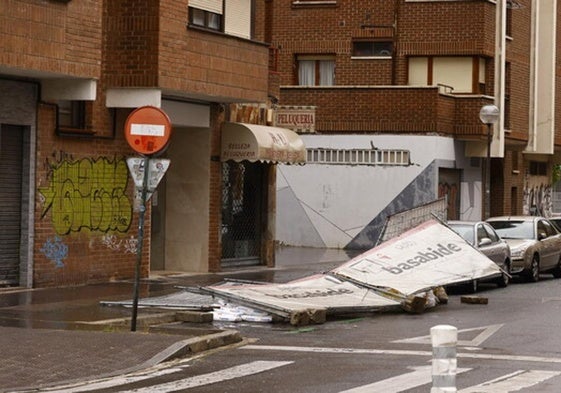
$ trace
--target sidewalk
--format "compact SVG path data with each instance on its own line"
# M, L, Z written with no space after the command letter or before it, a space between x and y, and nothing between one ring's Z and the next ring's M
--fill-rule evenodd
M178 356L185 356L207 349L239 342L242 338L237 331L222 331L210 328L200 329L200 334L193 333L194 329L182 334L145 333L139 328L137 332L108 330L104 331L86 331L77 328L84 323L123 318L130 318L131 310L121 307L105 307L100 305L101 301L126 300L132 298L132 281L68 288L28 290L0 290L0 348L2 348L0 372L0 392L28 390L122 374L144 369ZM176 286L200 286L215 283L227 278L272 282L285 282L330 269L351 258L345 251L301 248L281 248L277 253L277 264L276 268L250 267L230 270L216 274L185 274L155 273L141 283L140 298L166 295L176 291ZM139 309L138 319L154 314L153 310Z

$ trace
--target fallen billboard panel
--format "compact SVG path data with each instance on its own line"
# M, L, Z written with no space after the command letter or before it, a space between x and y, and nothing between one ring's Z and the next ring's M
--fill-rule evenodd
M222 299L228 303L236 304L269 313L296 325L325 322L325 316L372 312L400 310L411 312L420 312L439 303L444 303L448 300L443 287L501 274L497 265L469 244L455 232L438 221L432 219L358 256L327 273L319 274L282 284L260 283L224 283L200 288L203 292ZM232 320L243 320L243 316L230 315L226 310L223 317ZM262 319L261 314L252 317Z
M365 287L358 286L348 281L322 274L316 275L282 284L226 284L203 287L204 291L220 297L275 314L284 318L290 318L296 313L311 310L325 310L326 315L363 312L387 311L400 308L400 300L383 296L375 291Z
M501 272L497 265L484 255L475 249L456 233L436 220L430 220L356 257L329 272L342 279L351 280L353 283L371 288L390 289L407 296L425 291L440 286L450 285L500 274Z

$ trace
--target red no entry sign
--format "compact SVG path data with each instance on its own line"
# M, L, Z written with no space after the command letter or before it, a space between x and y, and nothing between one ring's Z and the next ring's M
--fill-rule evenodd
M141 154L148 155L152 155L159 152L167 146L171 133L171 123L166 113L159 108L151 106L145 106L135 109L128 117L125 124L125 136L128 143L132 149Z

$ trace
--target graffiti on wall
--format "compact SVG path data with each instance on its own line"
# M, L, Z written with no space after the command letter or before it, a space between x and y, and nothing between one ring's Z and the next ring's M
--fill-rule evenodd
M533 185L527 182L524 188L523 210L523 214L528 215L540 215L546 217L551 217L553 209L552 196L552 187L550 184L542 183L534 183Z
M68 254L68 247L57 235L52 239L49 237L40 250L48 259L55 263L55 267L59 268L64 267L63 260L67 258Z
M57 235L64 235L86 229L93 231L107 232L111 231L124 233L128 231L132 221L132 203L125 193L129 177L125 159L111 160L103 157L97 159L85 158L78 160L73 160L66 157L53 164L49 164L48 187L38 188L43 200L42 219L50 212L53 225Z
M129 239L122 240L117 238L115 235L104 235L102 238L102 243L109 249L115 251L119 251L123 250L125 253L136 254L137 250L138 239L131 236Z

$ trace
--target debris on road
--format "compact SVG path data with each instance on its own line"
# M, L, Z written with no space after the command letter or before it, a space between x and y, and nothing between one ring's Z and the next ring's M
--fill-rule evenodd
M214 320L234 322L248 321L261 322L287 321L296 326L323 323L328 317L400 310L411 313L421 313L425 310L449 302L445 287L488 277L502 273L496 264L469 244L455 232L437 220L430 219L398 236L394 237L328 272L314 275L285 283L238 282L229 281L189 290L202 296L200 311L211 308ZM486 297L462 297L462 302L485 304ZM177 307L181 300L168 298L163 301L171 308ZM190 301L183 301L193 309L198 309L190 294ZM155 300L142 300L143 306Z
M472 304L488 304L488 298L480 296L475 296L471 295L473 296L461 296L460 301L461 299L461 303Z
M460 236L437 220L432 219L354 258L329 272L282 284L220 284L200 288L204 293L249 307L271 313L296 325L303 325L310 310L325 310L326 316L341 315L352 313L389 311L397 308L410 313L420 313L439 304L445 304L449 300L444 287L498 274L500 270L494 262L472 247Z

